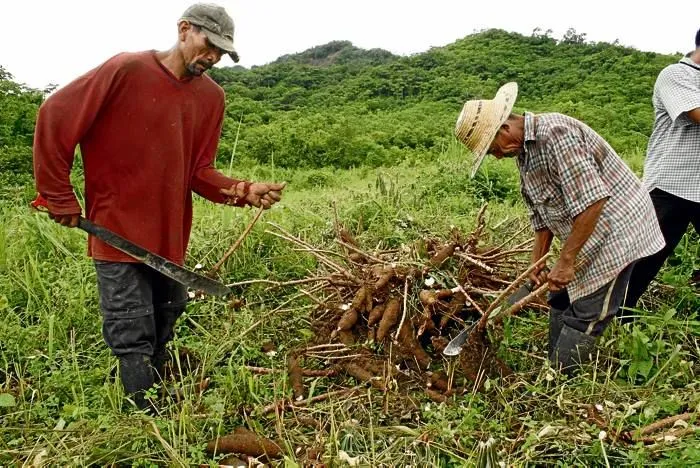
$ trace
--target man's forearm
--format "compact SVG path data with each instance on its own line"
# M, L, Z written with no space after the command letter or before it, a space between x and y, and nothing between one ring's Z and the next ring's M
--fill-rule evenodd
M73 215L81 213L81 208L76 197L70 179L70 175L74 159L75 146L69 136L70 132L65 130L66 124L63 123L66 119L60 115L61 107L54 109L54 104L61 96L47 102L40 108L35 129L35 136L33 146L33 167L36 190L46 199L49 211L55 215Z
M37 191L46 198L49 211L55 215L74 215L82 212L71 183L70 176L76 148L82 139L88 132L103 107L107 103L120 76L121 64L120 60L109 60L69 83L54 93L40 106L36 121L33 146L34 170Z
M574 221L571 232L563 246L561 251L560 258L568 263L574 263L579 252L590 236L593 232L598 222L600 215L607 200L607 197L592 204L577 216Z
M193 176L192 185L193 191L203 197L215 203L229 203L230 197L222 193L220 189L228 189L244 181L230 178L226 176L212 167L205 167L197 170ZM242 198L234 205L239 206L245 206L245 199Z
M548 229L543 229L541 230L535 231L534 245L533 247L531 263L534 263L547 253L549 251L553 238L553 233Z

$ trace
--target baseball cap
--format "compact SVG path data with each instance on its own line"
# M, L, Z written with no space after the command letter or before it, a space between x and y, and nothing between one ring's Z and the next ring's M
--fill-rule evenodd
M199 26L212 44L221 49L227 52L234 62L239 62L239 56L233 45L234 23L231 17L222 6L210 3L196 3L186 9L179 21L187 21L194 25Z

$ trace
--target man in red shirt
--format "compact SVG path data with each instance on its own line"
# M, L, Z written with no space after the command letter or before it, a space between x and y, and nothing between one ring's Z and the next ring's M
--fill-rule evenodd
M192 191L213 202L238 206L250 205L268 208L280 199L284 184L254 183L228 178L213 167L224 116L225 93L205 72L227 54L237 63L238 56L233 46L234 22L222 7L210 4L196 4L188 8L177 23L177 43L169 50L118 54L73 81L48 98L41 107L37 119L34 143L34 168L37 190L47 201L51 217L63 226L76 227L81 210L69 179L76 146L80 145L85 177L85 205L86 217L156 254L180 264L184 263L192 222ZM166 344L172 339L175 322L184 310L187 297L183 286L90 235L87 254L93 258L97 273L105 341L119 360L121 380L127 393L132 395L138 407L147 408L144 393L162 374L166 356Z

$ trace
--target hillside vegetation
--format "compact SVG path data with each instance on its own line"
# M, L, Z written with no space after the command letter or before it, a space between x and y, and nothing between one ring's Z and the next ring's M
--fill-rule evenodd
M492 96L502 83L514 80L520 85L520 96L515 110L558 111L582 119L607 138L621 154L643 153L652 125L651 93L656 75L666 65L675 61L678 57L640 51L606 43L590 44L582 42L582 35L572 34L560 41L543 35L525 36L500 30L488 30L441 47L407 57L395 56L386 51L358 49L348 42L338 41L280 58L272 63L249 70L241 67L213 69L210 74L227 92L226 120L219 152L219 162L227 165L235 150L236 158L283 167L326 167L387 166L409 159L428 160L441 152L452 139L452 129L463 102L470 98ZM0 144L3 170L20 178L30 170L28 147L31 143L33 120L43 94L13 82L8 70L0 70Z
M452 44L408 57L399 57L376 51L359 52L348 43L331 43L253 70L235 69L217 69L211 74L227 91L228 101L226 125L220 155L224 161L229 157L240 121L241 125L238 153L259 162L289 167L388 165L407 158L428 158L438 153L451 138L451 131L464 100L477 97L491 97L502 83L514 80L521 86L516 110L559 111L584 120L606 137L620 153L644 151L653 120L650 102L654 80L660 69L678 58L601 43L592 45L576 41L577 35L565 42L542 36L527 37L498 30L490 30L469 36Z

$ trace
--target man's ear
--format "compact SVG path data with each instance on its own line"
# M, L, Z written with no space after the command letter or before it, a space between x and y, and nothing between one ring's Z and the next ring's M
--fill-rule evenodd
M179 40L184 41L187 35L192 29L192 24L188 21L183 20L178 23L178 30Z

